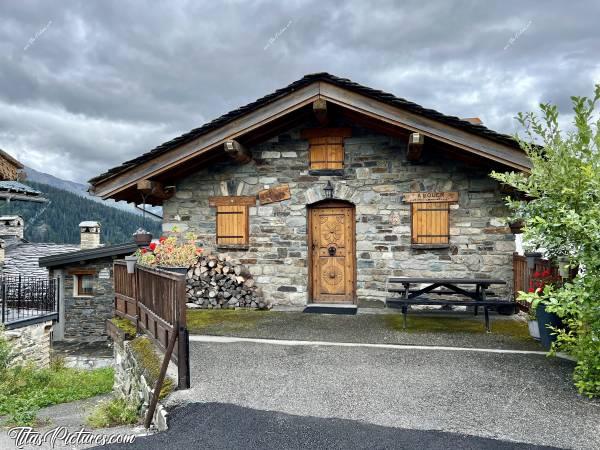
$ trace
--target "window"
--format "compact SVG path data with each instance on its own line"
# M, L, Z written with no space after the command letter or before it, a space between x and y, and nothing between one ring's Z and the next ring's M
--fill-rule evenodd
M249 206L256 203L256 197L233 197L213 197L208 200L210 205L216 207L216 242L218 246L247 246L249 243Z
M344 139L351 136L351 130L348 128L321 128L317 129L307 129L302 131L302 137L309 141L309 169L314 170L335 170L343 169L344 165Z
M79 274L75 275L76 285L75 284L76 290L75 296L92 296L94 293L94 275L90 274Z
M412 213L412 244L449 244L449 204L446 202L435 202L431 203L411 203Z

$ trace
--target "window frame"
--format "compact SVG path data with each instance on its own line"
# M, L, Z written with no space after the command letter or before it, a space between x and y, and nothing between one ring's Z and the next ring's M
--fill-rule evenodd
M81 272L79 273L74 273L73 276L74 280L73 285L73 297L80 298L87 298L95 296L95 273L85 272ZM82 282L84 279L84 277L90 277L92 286L91 288L91 292L83 292L83 287Z
M215 216L215 244L217 248L230 249L248 249L250 240L250 214L249 207L256 204L256 196L223 196L219 197L209 197L209 205L216 208ZM227 212L218 210L230 206L239 207L243 209L243 213L245 216L245 222L243 225L245 231L245 235L243 236L243 242L237 243L220 243L219 239L227 239L219 235L219 216Z

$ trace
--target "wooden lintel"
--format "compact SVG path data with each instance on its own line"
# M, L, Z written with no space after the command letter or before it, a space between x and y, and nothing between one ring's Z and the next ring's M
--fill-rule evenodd
M250 151L243 145L237 141L233 140L229 140L224 143L224 149L227 155L231 158L236 162L240 164L246 164L252 160L252 155Z
M168 188L164 187L162 183L156 181L144 179L137 182L137 190L141 192L146 196L161 200L166 200L170 198L174 195L175 191L175 187L170 187Z
M351 128L313 128L311 129L305 129L301 130L301 136L303 139L307 139L325 137L339 137L346 138L351 137Z
M313 102L313 111L315 116L317 120L321 125L326 126L329 122L329 117L327 109L327 103L324 99L320 98Z
M414 162L421 160L424 144L424 138L423 134L419 133L411 133L409 137L407 155L407 160Z
M241 206L254 206L256 203L256 196L216 196L208 198L209 206L213 207L220 206L228 206L232 205Z

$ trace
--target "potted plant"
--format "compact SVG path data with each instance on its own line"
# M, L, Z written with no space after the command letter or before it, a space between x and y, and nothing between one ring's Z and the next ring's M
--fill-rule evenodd
M127 269L127 273L132 275L135 271L135 264L136 264L138 260L138 256L136 255L129 255L124 258L126 263Z
M519 292L518 300L530 302L530 308L528 314L528 325L530 334L533 338L541 341L542 346L546 349L550 349L552 343L556 338L552 332L552 328L556 328L561 326L561 322L557 315L546 311L545 303L553 294L557 285L560 283L560 279L548 269L541 272L535 272L530 283L528 292Z
M524 223L522 219L516 219L518 220L511 221L509 224L510 229L513 234L519 234L523 233Z
M142 228L138 228L138 230L133 234L134 240L134 241L139 247L143 247L147 246L151 243L152 239L152 234L148 232Z
M190 266L194 264L202 253L203 249L197 245L197 237L189 232L182 241L176 236L162 237L156 242L151 242L147 248L140 248L136 253L138 263L145 266L155 267L183 274L187 273Z

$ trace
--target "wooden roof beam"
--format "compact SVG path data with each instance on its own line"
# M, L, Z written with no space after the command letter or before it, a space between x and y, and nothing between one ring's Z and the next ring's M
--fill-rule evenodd
M252 160L252 154L250 150L236 140L229 140L224 143L224 149L227 155L234 161L239 164L246 164Z
M314 101L312 105L314 114L316 118L320 125L324 126L328 125L329 121L329 117L327 109L327 103L323 98L319 98Z
M421 159L424 145L424 136L419 133L411 133L408 142L407 159L412 162L416 162Z

